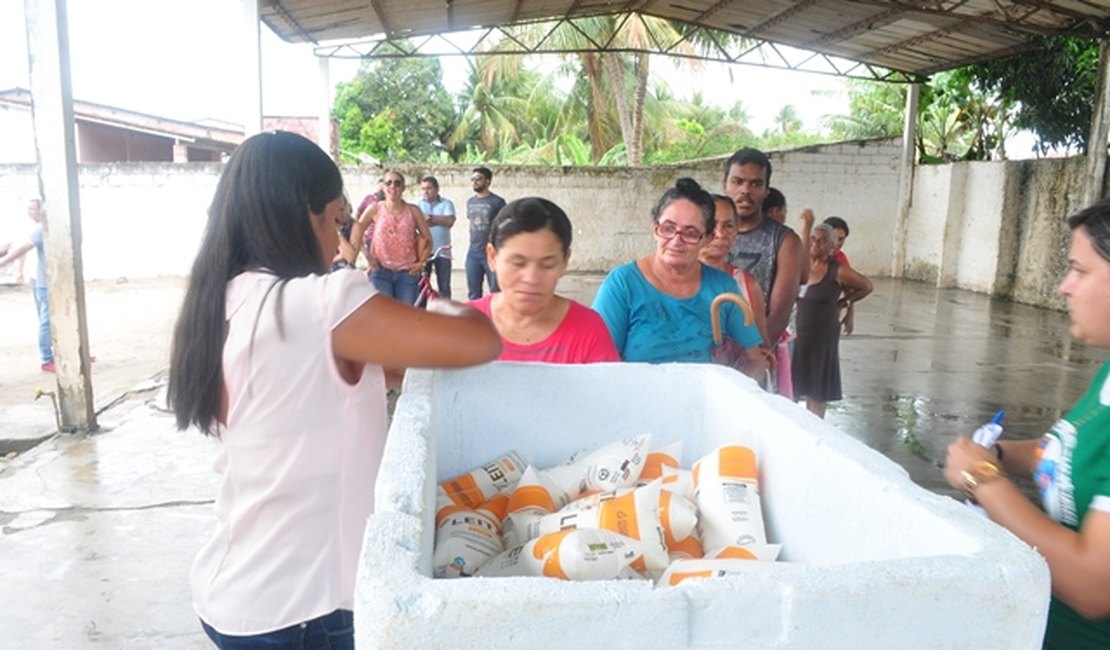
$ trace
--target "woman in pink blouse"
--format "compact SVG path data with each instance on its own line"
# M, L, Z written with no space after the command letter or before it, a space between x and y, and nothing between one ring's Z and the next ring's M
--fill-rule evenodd
M499 337L486 316L457 303L434 300L424 312L382 296L353 268L327 272L338 246L344 208L342 176L333 161L314 143L293 133L271 132L251 136L236 149L220 177L174 336L167 397L180 429L193 427L216 438L215 470L222 476L214 505L215 522L190 571L194 608L208 637L220 648L353 648L353 602L360 546L367 517L373 512L374 485L387 434L385 371L407 367L460 367L491 361L500 351Z
M559 363L588 363L620 360L608 330L598 314L589 308L555 293L557 282L565 273L569 263L572 226L565 212L551 201L536 196L511 201L498 214L492 223L487 251L490 267L496 272L500 291L468 303L491 317L502 339L501 360Z
M371 271L370 279L378 291L408 305L414 305L418 294L418 279L423 264L430 252L431 237L426 217L416 205L406 202L403 197L405 182L404 178L399 172L389 171L383 177L382 183L385 199L372 204L358 217L358 221L352 229L351 241L360 241L364 232L372 226L374 235L371 241L368 261Z

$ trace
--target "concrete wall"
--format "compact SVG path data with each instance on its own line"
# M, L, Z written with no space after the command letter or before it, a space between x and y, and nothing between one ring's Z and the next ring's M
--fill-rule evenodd
M222 165L216 164L140 163L136 164L105 163L80 165L79 187L82 215L84 275L87 280L131 277L179 276L188 274L203 232L207 212ZM0 206L3 229L24 236L32 224L26 215L26 200L36 195L36 182L32 165L0 166Z
M1083 158L1000 162L980 162L918 167L915 172L913 200L909 216L903 277L934 283L942 287L956 287L1008 297L1030 304L1062 308L1064 303L1055 290L1066 268L1066 253L1070 235L1064 218L1082 208Z
M913 200L907 224L906 265L895 274L914 279L1011 297L1021 302L1061 307L1054 289L1064 270L1069 233L1062 218L1080 208L1082 159L919 166L915 172ZM217 164L109 163L80 165L86 279L187 274L196 250L221 166ZM568 211L575 228L571 270L604 271L651 251L650 210L657 198L680 176L691 176L713 191L721 190L723 159L717 158L671 166L640 169L495 166L492 190L508 199L537 194L551 199ZM846 250L858 271L875 276L891 275L900 142L888 139L823 145L770 153L774 169L771 182L788 196L788 224L797 227L800 209L812 206L820 220L833 214L845 218L852 227ZM452 233L458 260L469 244L464 202L471 195L470 166L398 166L408 179L408 200L419 199L418 178L430 172L439 178L443 195L453 200L461 216ZM0 165L0 233L24 230L26 197L35 195L36 181L30 165ZM343 169L352 202L375 190L380 168L350 166Z
M508 200L535 194L551 199L566 210L575 228L571 265L572 270L604 271L648 253L653 245L650 212L655 202L678 177L692 177L712 192L722 192L724 158L713 158L670 166L634 169L561 167L495 166L491 190ZM864 274L889 275L898 174L899 140L884 139L816 146L791 151L770 153L773 169L771 184L785 193L788 203L788 225L801 227L797 216L804 207L812 207L820 219L836 214L846 219L852 229L847 249L854 265ZM454 202L461 217L452 230L454 248L461 253L469 244L464 204L471 195L471 167L399 165L395 168L406 176L409 201L420 199L416 187L420 177L430 173L439 179L441 194ZM375 190L382 171L356 167L343 168L350 198L356 205L364 195Z
M771 154L773 169L771 185L783 191L787 199L788 209L787 224L800 230L799 213L805 207L813 208L819 221L829 216L839 216L848 222L851 232L844 248L854 267L864 274L882 276L890 275L891 253L897 207L897 193L901 144L899 139L881 139L816 146Z

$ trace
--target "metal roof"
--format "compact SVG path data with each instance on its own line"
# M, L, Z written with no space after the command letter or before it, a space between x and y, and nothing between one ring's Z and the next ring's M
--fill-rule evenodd
M724 51L715 59L805 69L791 58L806 59L776 45L819 52L818 62L830 62L833 69L816 71L846 74L834 61L841 58L869 68L878 67L920 78L935 72L1011 54L1029 47L1034 36L1057 35L1100 37L1110 32L1110 0L647 0L610 1L600 0L265 0L260 0L260 15L265 24L286 41L317 43L371 39L361 49L332 45L316 49L323 56L405 56L397 47L381 49L381 42L430 41L421 37L478 29L503 31L508 26L560 19L565 23L600 14L636 14L675 20L699 28L715 29L747 37L750 41L736 51ZM461 47L460 51L436 53L475 54L480 48ZM650 51L667 52L671 44L661 43Z

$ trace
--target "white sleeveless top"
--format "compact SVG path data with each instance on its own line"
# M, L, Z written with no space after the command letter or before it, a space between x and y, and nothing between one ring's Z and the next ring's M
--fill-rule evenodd
M195 609L200 618L225 635L252 635L282 628L341 609L352 609L358 556L366 520L373 509L373 490L386 435L385 380L381 367L366 365L357 386L346 384L334 363L330 332L376 292L359 271L343 270L322 276L309 276L273 286L278 278L265 272L245 272L228 283L226 297L228 332L223 351L223 372L229 395L227 426L221 427L215 469L223 477L215 502L216 528L197 556L190 575ZM281 306L281 331L276 315Z

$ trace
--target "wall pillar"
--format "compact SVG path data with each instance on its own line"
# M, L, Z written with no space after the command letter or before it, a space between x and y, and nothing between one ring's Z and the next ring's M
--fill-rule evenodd
M1087 162L1084 183L1084 206L1092 204L1102 198L1104 194L1107 153L1107 143L1110 136L1110 41L1104 39L1100 41L1098 75L1087 147Z
M962 162L949 164L947 206L940 244L939 259L936 284L937 288L951 288L959 285L959 257L963 245L973 245L972 242L963 242L967 180L970 173L968 163Z
M262 93L260 37L260 22L258 0L241 0L243 12L243 28L240 63L244 82L242 89L242 103L245 138L262 131Z
M59 422L63 431L91 431L97 428L93 404L83 272L81 223L76 160L75 126L71 87L66 0L24 0L37 171L38 187L46 214L44 233L45 260L58 393Z
M319 97L320 101L319 106L317 132L317 144L327 153L338 161L338 153L333 146L332 137L330 66L330 59L326 57L318 57L318 77L320 84Z
M906 244L910 211L912 204L913 181L916 156L916 118L920 99L921 83L910 85L907 97L902 142L902 151L899 174L897 212L895 220L892 255L891 277L902 277L905 270Z

